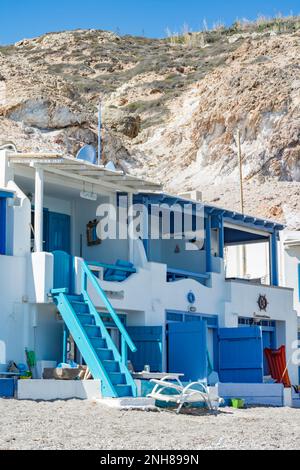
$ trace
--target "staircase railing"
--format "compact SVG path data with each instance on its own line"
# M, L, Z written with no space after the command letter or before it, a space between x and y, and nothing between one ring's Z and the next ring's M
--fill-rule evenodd
M111 304L106 295L104 291L93 274L88 265L85 261L82 261L81 266L82 274L81 278L82 286L82 293L87 300L91 300L88 293L88 281L90 282L101 299L105 307L108 311L116 326L120 333L121 337L121 354L122 362L127 368L127 347L129 347L132 352L136 352L137 349L130 337L126 329Z

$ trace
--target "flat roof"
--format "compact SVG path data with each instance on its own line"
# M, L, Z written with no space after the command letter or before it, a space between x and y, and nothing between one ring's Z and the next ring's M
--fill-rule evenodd
M103 165L97 165L65 155L57 153L15 153L9 152L8 157L10 162L18 167L34 167L41 166L46 172L73 179L87 182L94 185L103 186L104 188L116 191L126 191L135 193L149 191L162 191L162 184L145 180L129 175L122 171L108 169Z

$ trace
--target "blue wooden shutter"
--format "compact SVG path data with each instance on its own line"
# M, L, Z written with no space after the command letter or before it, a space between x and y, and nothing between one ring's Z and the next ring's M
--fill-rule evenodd
M224 383L263 383L263 348L262 331L261 327L244 327L242 328L224 328L219 330L219 347L220 381Z
M71 293L72 291L73 278L72 280L73 273L73 260L71 256L64 252L60 251L53 252L54 262L54 270L53 289L60 289L67 288Z
M207 322L202 320L195 322L173 323L168 324L168 371L171 373L183 373L185 381L195 381L205 379L207 378Z
M128 352L128 358L132 363L136 372L143 371L145 365L150 365L151 371L154 372L162 372L162 327L148 326L142 326L138 327L128 327L127 330L137 348L137 353Z

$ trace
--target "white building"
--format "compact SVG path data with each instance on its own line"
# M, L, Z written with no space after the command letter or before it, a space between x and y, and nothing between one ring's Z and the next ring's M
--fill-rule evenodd
M60 155L17 154L11 151L0 151L0 365L3 371L9 361L25 362L25 348L35 352L37 360L67 361L67 341L71 334L76 346L76 361L86 361L94 377L102 381L102 393L107 396L136 395L136 388L127 367L127 354L138 372L148 363L152 371L184 373L187 381L208 376L208 364L219 373L221 381L262 383L264 374L270 373L263 355L263 347L276 348L285 344L287 360L293 355L297 336L297 315L294 309L294 291L279 285L278 254L278 236L283 227L275 222L255 218L206 205L203 210L205 242L203 246L195 244L192 236L180 240L171 215L170 240L149 238L153 224L153 208L164 204L165 211L172 213L174 204L181 208L190 203L194 215L200 204L164 194L159 186L118 172ZM138 238L99 240L95 233L96 225L99 220L98 205L109 202L119 215L122 209L129 213L125 223L125 232L133 230L132 204L140 204L143 212L142 235ZM240 279L240 262L231 258L231 247L255 243L264 246L266 274L256 269L257 263L248 264L249 279ZM293 384L298 384L298 366L289 360L289 375ZM125 209L120 201L125 194L128 202ZM118 223L118 230L124 230L124 221ZM159 211L156 216L158 224L161 216Z

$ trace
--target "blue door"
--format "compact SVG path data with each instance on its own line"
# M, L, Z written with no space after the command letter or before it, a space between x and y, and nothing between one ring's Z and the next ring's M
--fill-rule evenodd
M139 327L128 327L127 330L138 350L134 353L128 350L128 358L132 363L135 371L139 372L143 371L145 365L149 365L152 372L162 372L162 327L148 326L141 326Z
M184 374L183 381L195 381L205 379L207 378L207 325L205 321L201 320L196 322L174 323L168 323L168 371L171 373L180 373Z
M53 251L54 263L54 270L53 289L68 289L68 293L72 293L73 287L73 258L68 254L62 251Z
M70 233L70 217L69 215L52 212L49 212L48 217L48 234L47 247L49 252L57 251L63 251L69 254L71 250Z
M263 346L262 331L261 327L228 328L219 329L219 369L220 381L224 383L262 383L264 374L263 369Z

